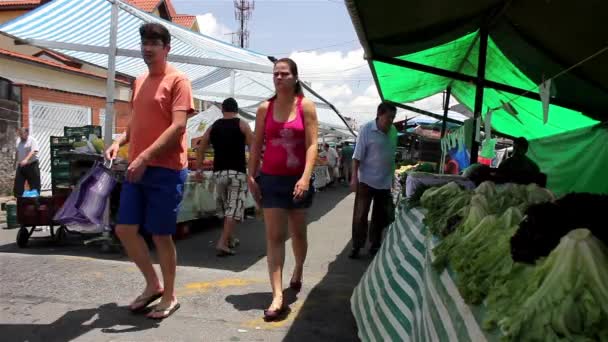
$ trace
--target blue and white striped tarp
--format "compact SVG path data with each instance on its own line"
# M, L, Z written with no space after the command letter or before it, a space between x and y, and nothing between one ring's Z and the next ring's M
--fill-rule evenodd
M351 308L357 323L360 340L365 341L415 341L419 342L468 341L482 342L497 340L496 336L484 334L477 319L481 316L480 308L473 308L464 303L448 271L438 274L431 265L431 257L432 242L422 221L424 214L418 209L402 209L398 213L395 221L388 229L384 243L353 293L351 300Z
M242 107L254 106L273 95L274 87L270 72L273 64L265 55L235 46L195 32L138 9L122 1L117 0L119 5L117 36L117 49L140 51L139 27L146 22L162 23L170 32L172 37L170 54L180 56L212 59L229 62L240 63L249 67L268 69L268 73L246 70L235 70L234 83L234 95ZM15 39L31 39L99 48L109 48L112 3L107 0L55 0L0 26L0 32ZM187 75L192 83L195 97L204 100L219 102L232 95L231 69L203 65L172 62L172 64ZM141 58L116 56L116 71L128 75L135 77L147 71L147 67ZM54 50L83 62L108 69L108 54L59 49ZM331 111L319 112L319 122L334 128L346 129L345 124ZM310 94L306 94L320 105L320 101Z

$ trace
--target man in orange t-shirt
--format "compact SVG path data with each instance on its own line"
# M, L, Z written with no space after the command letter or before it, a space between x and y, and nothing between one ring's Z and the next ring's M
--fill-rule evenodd
M132 106L132 116L125 135L113 143L106 153L108 159L114 159L121 145L129 143L129 165L126 179L122 188L116 233L128 254L144 275L146 286L142 294L131 303L130 309L135 312L143 311L148 305L161 298L159 302L149 314L148 318L161 319L169 316L179 308L174 289L176 266L176 252L172 237L176 230L177 211L182 198L184 183L187 176L187 149L185 132L187 116L194 111L191 86L186 76L167 63L171 37L167 29L159 24L149 23L140 26L141 46L144 61L147 65L149 72L137 78L133 85ZM164 288L154 270L146 243L139 233L140 227L152 235L157 251L162 273Z

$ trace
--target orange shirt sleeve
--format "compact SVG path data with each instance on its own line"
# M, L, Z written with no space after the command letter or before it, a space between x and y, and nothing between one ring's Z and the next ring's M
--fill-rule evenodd
M185 77L179 77L175 82L173 87L172 106L172 112L177 111L186 111L187 114L191 114L194 110L194 105L191 84L189 80Z

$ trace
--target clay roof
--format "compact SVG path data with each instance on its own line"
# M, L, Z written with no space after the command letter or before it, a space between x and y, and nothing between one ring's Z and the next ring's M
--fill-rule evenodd
M172 22L190 29L196 20L196 16L190 15L177 15L172 17Z
M0 8L10 7L13 8L27 8L34 7L41 4L41 0L1 0L0 3Z
M18 53L16 52L3 49L0 49L0 57L3 56L13 59L16 59L43 65L78 74L99 78L106 79L106 75L99 74L63 64L45 59ZM117 82L128 85L131 84L127 81L117 78Z
M162 0L127 0L126 2L133 6L134 6L142 10L147 12L151 12L158 7L158 6L161 1Z

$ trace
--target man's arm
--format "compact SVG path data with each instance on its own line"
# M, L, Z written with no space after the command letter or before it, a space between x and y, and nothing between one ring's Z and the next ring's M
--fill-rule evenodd
M251 152L254 140L254 136L248 123L242 120L239 120L241 133L242 132L244 134L245 138L245 142L248 147L249 151Z
M116 144L120 147L128 143L129 142L130 124L131 123L129 123L124 133L119 136L113 143L114 144Z
M38 152L39 149L37 141L33 138L31 137L28 139L31 139L31 150L21 163L22 165L26 165L29 164L31 158L35 156Z
M367 140L367 134L364 124L359 130L359 136L357 137L355 147L352 158L352 164L351 187L354 192L355 188L359 181L359 173L360 161L365 158L367 148L366 144Z
M352 164L351 179L354 181L352 182L358 183L358 174L360 163L360 161L356 159L354 159L352 160Z
M205 160L205 155L209 145L211 131L213 127L213 126L207 129L199 143L197 151L197 167L200 171L202 169L204 160Z
M146 162L161 155L170 148L178 146L181 142L179 138L185 133L186 129L187 111L181 110L172 112L172 123L151 145L140 154L138 158L142 158Z

